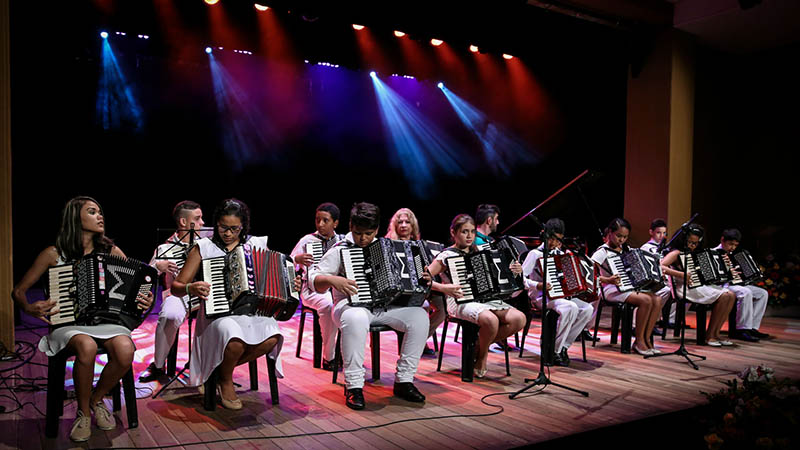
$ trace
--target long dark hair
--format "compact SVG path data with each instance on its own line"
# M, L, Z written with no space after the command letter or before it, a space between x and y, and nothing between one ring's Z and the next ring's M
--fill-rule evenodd
M695 251L702 249L704 233L704 229L701 225L697 224L691 224L678 238L674 240L671 246L670 245L671 250L682 250L686 248L689 235L694 235L698 237L699 241Z
M101 215L104 215L103 210L99 203L93 198L86 196L78 196L68 201L63 209L61 227L56 240L56 248L59 254L68 261L79 259L84 256L84 250L82 238L83 229L81 219L81 208L88 202L93 202L98 206ZM109 253L114 245L112 240L105 236L104 232L99 233L95 233L93 237L93 253Z
M458 215L452 220L450 228L452 236L459 232L462 227L467 223L471 223L476 226L475 220L468 214L463 213ZM470 251L476 251L477 247L473 240L473 243L470 248ZM451 242L455 245L454 237L451 236Z
M223 216L235 216L239 218L241 222L242 229L239 235L240 244L246 242L248 238L250 230L250 211L246 204L240 200L234 198L230 198L222 201L215 209L213 217L214 231L212 240L219 246L223 248L224 244L219 232L218 223Z

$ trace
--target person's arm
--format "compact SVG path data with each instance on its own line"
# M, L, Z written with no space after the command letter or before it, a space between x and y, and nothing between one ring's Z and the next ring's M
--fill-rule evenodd
M601 274L597 277L598 281L602 284L608 284L619 285L621 281L620 275L612 275L606 276ZM591 259L599 266L601 271L603 266L607 260L607 256L603 251L603 249L600 249L593 255Z
M26 294L29 289L45 274L50 267L57 265L58 255L56 248L51 246L41 252L20 281L14 288L12 292L12 298L25 313L49 323L50 323L47 317L52 307L56 305L56 301L49 299L28 303Z
M181 297L188 295L194 296L206 300L210 290L210 284L203 281L192 282L196 274L200 267L202 260L200 253L199 247L195 246L190 250L183 268L173 282L171 290L172 294Z
M332 288L344 294L349 296L357 294L357 282L338 275L341 262L341 248L334 247L324 254L319 263L312 265L309 271L309 283L317 293L323 293Z
M172 277L176 276L178 272L178 268L177 264L173 261L168 259L157 259L161 246L156 248L156 249L149 263L149 265L157 269L159 275L166 273Z
M432 286L432 290L443 293L447 296L457 298L463 297L463 293L459 285L450 283L451 284L433 282ZM432 278L438 275L445 270L442 260L437 258L426 268L430 274Z
M310 267L313 262L313 255L305 251L305 247L308 241L305 237L298 242L290 254L292 257L294 262L297 266L301 266Z
M677 261L678 256L681 252L678 250L672 250L666 255L662 258L661 263L662 273L674 277L676 277L682 280L683 278L683 272L672 268L671 266Z

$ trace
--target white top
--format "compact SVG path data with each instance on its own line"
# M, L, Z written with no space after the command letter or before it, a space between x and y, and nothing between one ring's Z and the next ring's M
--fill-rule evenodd
M308 234L302 237L295 246L290 254L293 258L302 253L306 253L306 245L311 242L318 241L323 242L323 248L327 247L329 249L337 243L345 239L345 235L339 234L334 234L332 237L327 239L315 231L314 233ZM303 270L303 284L307 283L308 277L308 270ZM296 268L298 271L302 268L296 264Z
M544 280L539 268L539 261L543 256L543 244L538 247L529 251L522 265L525 283L525 287L528 293L529 298L534 299L538 299L542 297L542 291L537 288L537 284ZM565 253L559 248L550 251L550 255L560 255ZM548 266L556 262L548 258ZM549 283L553 285L555 281L550 280Z

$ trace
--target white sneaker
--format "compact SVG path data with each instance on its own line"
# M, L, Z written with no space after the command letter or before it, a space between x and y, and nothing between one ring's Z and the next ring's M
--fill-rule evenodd
M93 405L92 408L98 428L102 430L112 430L116 428L116 424L115 419L111 412L107 408L104 403L105 402L100 401Z
M79 409L78 411L70 433L70 439L75 442L85 442L91 437L91 422L90 417L85 416Z

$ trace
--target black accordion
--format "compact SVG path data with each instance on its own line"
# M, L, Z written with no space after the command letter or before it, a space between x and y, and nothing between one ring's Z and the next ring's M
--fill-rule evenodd
M299 295L294 286L295 272L294 264L291 257L278 252L247 244L238 246L226 255L213 258L207 258L202 261L203 279L211 284L211 289L205 304L205 313L208 318L216 318L229 315L254 315L272 317L279 321L285 321L291 318L299 305Z
M509 267L514 258L510 250L482 250L457 256L446 258L446 264L449 270L452 283L460 285L464 297L456 299L456 303L481 302L487 302L495 300L503 300L511 297L513 293L520 291L524 288L522 277L513 273Z
M402 290L400 294L392 303L392 305L399 306L422 306L426 298L430 291L431 283L427 282L422 278L426 267L433 261L430 258L430 250L425 247L425 241L393 240L395 253L402 266L401 275Z
M379 307L385 308L402 294L404 290L403 273L403 265L397 255L394 242L387 238L379 238L365 247L349 247L342 249L341 256L345 275L347 279L356 281L358 292L350 297L348 301L350 305L368 307L372 309Z
M137 328L144 320L146 312L138 307L138 294L154 293L157 286L158 273L156 269L140 261L109 254L89 254L74 263L51 267L48 271L48 282L46 288L48 297L57 302L48 318L54 327L66 325L89 325L112 324L122 325L131 330Z
M610 272L614 275L620 275L620 283L618 286L620 292L648 290L655 291L663 287L663 276L659 256L641 249L630 249L619 254L612 255L608 257Z
M687 283L688 288L694 288L705 285L712 285L726 283L732 276L724 261L722 254L714 250L701 250L694 252L680 254L681 267L685 267L688 278Z
M718 250L723 265L728 274L728 279L732 285L746 285L763 279L763 275L758 264L747 250L741 249L730 253L724 252L724 250Z

